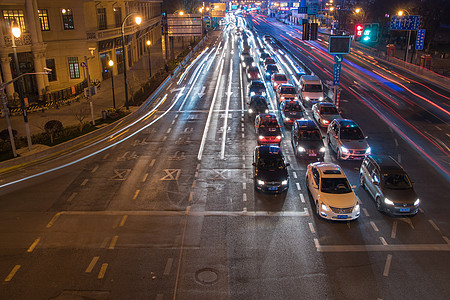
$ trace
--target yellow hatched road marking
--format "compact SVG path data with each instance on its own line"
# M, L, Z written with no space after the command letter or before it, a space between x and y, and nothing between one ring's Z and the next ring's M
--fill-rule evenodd
M21 266L22 265L15 265L15 266L9 274L5 279L4 281L7 282L11 281L11 280L14 276Z

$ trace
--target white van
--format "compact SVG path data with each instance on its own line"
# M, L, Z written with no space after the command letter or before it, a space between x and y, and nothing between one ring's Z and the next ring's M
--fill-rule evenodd
M324 100L323 86L321 80L317 76L313 75L302 75L300 81L300 96L304 105L310 104L310 105Z

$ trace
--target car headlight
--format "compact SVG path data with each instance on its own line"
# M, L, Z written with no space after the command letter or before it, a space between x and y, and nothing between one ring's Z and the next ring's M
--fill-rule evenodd
M321 209L324 211L330 211L330 210L326 205L322 203L321 205Z
M322 101L323 99L323 97L319 97L319 101Z
M368 155L371 153L371 149L369 146L366 150L365 154Z
M325 147L321 147L319 151L321 152L325 152L326 150L326 148Z
M281 140L281 136L276 136L277 141L278 140Z
M329 124L329 121L324 119L322 119L322 123L325 124Z
M253 113L254 112L253 109L249 108L248 111L249 113Z
M355 212L359 212L360 210L360 204L358 204L360 203L356 204L353 210Z
M298 100L298 97L296 96L295 95L294 100Z
M267 109L266 108L265 113L269 113L269 110Z
M306 96L305 99L306 100L310 100L310 98Z
M418 199L414 202L414 206L418 206L420 202L420 199Z
M298 146L298 148L297 148L299 152L305 152L305 148L301 147L302 146Z
M257 184L260 185L265 185L265 182L261 180L257 180Z
M286 122L290 121L290 118L286 117L285 116L285 120Z
M288 179L284 180L280 183L283 185L287 185L288 184L288 180L286 180Z
M266 94L266 92L264 91L260 94L263 96L267 95Z
M385 198L384 201L385 204L390 205L394 205L393 201L392 201L387 198Z
M245 69L246 65L245 62L244 64L243 62L242 65Z
M251 92L250 95L250 96L254 96L255 94L255 92Z
M340 148L342 153L349 153L349 151L346 147L342 146Z
M264 136L260 136L258 137L259 139L260 140L264 139Z
M286 98L283 96L280 97L282 101L283 100Z

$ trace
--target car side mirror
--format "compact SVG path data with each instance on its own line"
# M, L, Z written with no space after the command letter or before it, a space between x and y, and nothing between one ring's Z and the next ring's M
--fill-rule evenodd
M365 136L365 139L368 139L368 136Z

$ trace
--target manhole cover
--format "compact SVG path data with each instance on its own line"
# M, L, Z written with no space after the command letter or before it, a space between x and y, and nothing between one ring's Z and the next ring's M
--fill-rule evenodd
M218 281L218 271L214 269L209 268L205 268L205 269L198 270L195 275L195 280L203 284L213 284Z

